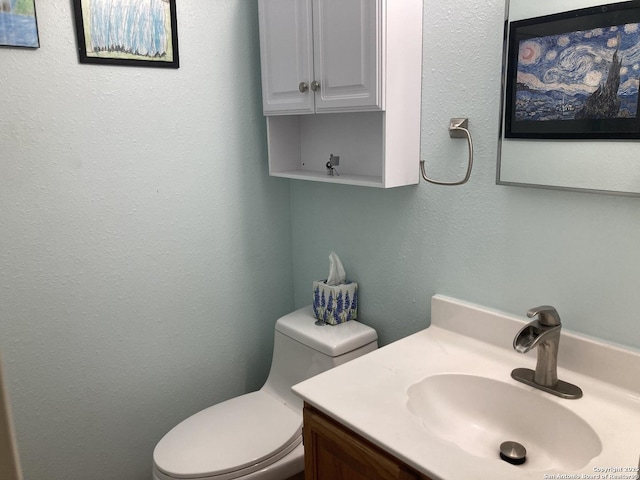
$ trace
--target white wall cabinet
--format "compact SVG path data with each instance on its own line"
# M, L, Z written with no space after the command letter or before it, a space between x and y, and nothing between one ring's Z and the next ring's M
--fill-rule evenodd
M383 108L380 84L381 32L378 27L379 2L370 0L259 0L263 87L263 108L265 115L288 114L300 114L329 112L379 110Z
M267 118L270 175L293 178L381 187L385 188L418 183L419 165L422 40L422 0L258 0L264 113ZM336 176L329 176L325 166L331 154L341 156Z

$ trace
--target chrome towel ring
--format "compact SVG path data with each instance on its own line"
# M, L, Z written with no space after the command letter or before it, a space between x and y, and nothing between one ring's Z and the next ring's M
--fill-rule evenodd
M420 160L420 168L422 176L428 182L439 185L452 186L461 185L465 183L469 180L471 174L473 163L473 144L471 135L468 129L468 118L451 118L449 126L449 136L452 138L466 138L468 143L469 150L468 167L465 177L461 181L446 182L435 180L428 178L425 171L424 160Z

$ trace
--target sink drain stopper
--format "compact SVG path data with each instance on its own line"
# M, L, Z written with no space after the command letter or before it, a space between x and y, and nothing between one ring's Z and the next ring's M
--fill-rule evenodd
M501 459L511 464L515 465L519 465L523 464L526 460L526 451L525 447L521 444L517 442L513 441L504 441L500 446L500 455Z

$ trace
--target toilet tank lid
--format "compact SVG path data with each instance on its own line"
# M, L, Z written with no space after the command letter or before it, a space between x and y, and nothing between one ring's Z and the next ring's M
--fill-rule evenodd
M377 333L374 329L354 320L349 321L336 325L329 325L319 326L315 325L316 319L313 315L312 306L309 305L282 317L276 323L276 331L277 331L326 355L333 357L339 356L376 341Z

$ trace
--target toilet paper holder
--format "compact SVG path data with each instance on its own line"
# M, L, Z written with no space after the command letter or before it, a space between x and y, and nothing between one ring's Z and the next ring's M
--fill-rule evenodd
M469 153L467 170L466 174L462 180L449 182L435 180L428 177L425 170L425 160L420 160L420 168L422 176L427 182L438 185L453 186L465 184L469 179L471 174L473 163L473 142L468 127L468 118L451 118L449 124L449 134L450 138L466 138L468 143Z

